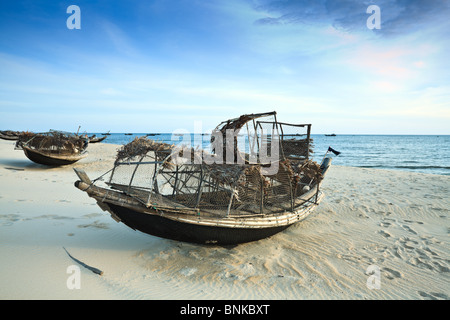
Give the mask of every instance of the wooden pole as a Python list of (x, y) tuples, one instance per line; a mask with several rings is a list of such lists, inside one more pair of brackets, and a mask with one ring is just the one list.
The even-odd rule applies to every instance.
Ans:
[(231, 192), (230, 200), (228, 205), (227, 212), (226, 216), (228, 217), (230, 215), (230, 211), (231, 209), (232, 203), (234, 196), (234, 188)]
[(63, 248), (71, 259), (78, 263), (82, 266), (95, 273), (99, 275), (102, 275), (103, 273), (104, 272), (96, 268), (90, 266), (84, 263), (70, 255), (70, 254), (63, 246)]
[(307, 127), (307, 143), (306, 160), (310, 159), (309, 158), (309, 154), (310, 144), (310, 137), (311, 127), (310, 123)]

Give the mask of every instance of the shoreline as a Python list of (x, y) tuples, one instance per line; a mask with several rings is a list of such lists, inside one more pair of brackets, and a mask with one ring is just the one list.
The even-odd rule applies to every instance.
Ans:
[[(92, 200), (73, 186), (77, 179), (72, 167), (83, 168), (91, 178), (96, 178), (111, 168), (119, 145), (104, 143), (93, 144), (88, 147), (88, 157), (70, 166), (50, 168), (35, 164), (26, 158), (22, 151), (15, 150), (12, 141), (0, 141), (0, 174), (2, 181), (0, 188), (0, 299), (173, 299), (177, 300), (210, 299), (270, 299), (450, 299), (449, 277), (450, 265), (448, 258), (450, 251), (448, 236), (450, 225), (448, 221), (450, 176), (385, 169), (361, 168), (332, 165), (323, 184), (324, 200), (311, 217), (270, 238), (229, 248), (200, 246), (153, 237), (130, 229), (121, 223), (117, 223)], [(69, 289), (67, 283), (69, 276), (68, 267), (76, 264), (64, 251), (63, 246), (75, 258), (104, 272), (102, 277), (80, 266), (81, 289)], [(381, 281), (379, 289), (368, 289), (369, 266), (379, 267)]]

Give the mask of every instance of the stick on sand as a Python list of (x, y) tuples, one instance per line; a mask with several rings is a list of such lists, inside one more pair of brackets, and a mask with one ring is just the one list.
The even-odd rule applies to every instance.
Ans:
[(63, 246), (63, 248), (69, 256), (72, 259), (76, 262), (83, 266), (84, 267), (97, 274), (102, 275), (103, 273), (104, 272), (96, 268), (89, 266), (70, 255), (70, 254)]

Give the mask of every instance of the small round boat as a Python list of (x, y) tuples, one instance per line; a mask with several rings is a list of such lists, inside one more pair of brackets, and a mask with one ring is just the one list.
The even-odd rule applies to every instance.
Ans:
[(51, 166), (59, 166), (72, 164), (86, 157), (87, 155), (86, 149), (90, 140), (85, 137), (58, 131), (51, 131), (46, 133), (29, 133), (29, 132), (20, 134), (16, 144), (16, 150), (23, 150), (26, 157), (36, 163)]

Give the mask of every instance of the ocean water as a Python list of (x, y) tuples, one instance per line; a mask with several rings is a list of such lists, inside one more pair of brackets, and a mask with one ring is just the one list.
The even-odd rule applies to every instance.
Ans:
[[(339, 156), (333, 156), (333, 164), (338, 165), (368, 168), (374, 168), (400, 170), (433, 174), (450, 175), (450, 135), (345, 135), (327, 136), (323, 134), (312, 134), (314, 150), (313, 159), (320, 162), (330, 146), (341, 153)], [(117, 133), (112, 133), (102, 142), (114, 144), (125, 144), (131, 141), (136, 137), (145, 136), (147, 133), (135, 133), (131, 134)], [(175, 143), (186, 142), (186, 136), (174, 135), (170, 133), (152, 133), (147, 138), (167, 143)], [(190, 134), (192, 147), (200, 146), (207, 149), (209, 145), (210, 134)], [(96, 132), (97, 137), (102, 135)]]

